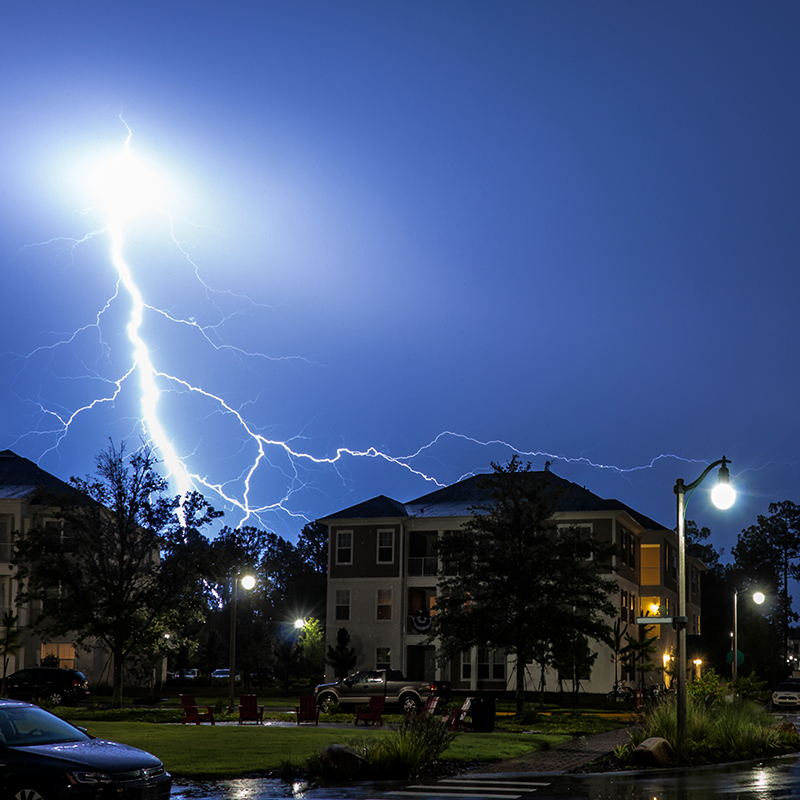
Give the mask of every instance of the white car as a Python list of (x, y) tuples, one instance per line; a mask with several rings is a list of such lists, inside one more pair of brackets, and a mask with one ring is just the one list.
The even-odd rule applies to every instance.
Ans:
[(787, 681), (779, 684), (777, 688), (772, 695), (772, 708), (800, 708), (800, 682)]

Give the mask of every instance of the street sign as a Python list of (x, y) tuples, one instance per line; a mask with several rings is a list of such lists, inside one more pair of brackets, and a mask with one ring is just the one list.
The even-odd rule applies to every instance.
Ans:
[[(742, 665), (744, 660), (744, 656), (742, 652), (737, 649), (737, 667)], [(732, 650), (727, 653), (726, 660), (728, 664), (732, 664), (732, 657), (733, 655)]]

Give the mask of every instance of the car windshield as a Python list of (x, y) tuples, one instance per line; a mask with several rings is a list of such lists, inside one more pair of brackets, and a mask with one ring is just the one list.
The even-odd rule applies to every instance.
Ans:
[(784, 692), (791, 692), (800, 693), (800, 684), (794, 683), (781, 683), (778, 687), (777, 691)]
[(90, 737), (65, 721), (41, 708), (33, 706), (0, 709), (0, 741), (7, 746), (22, 746), (89, 741)]

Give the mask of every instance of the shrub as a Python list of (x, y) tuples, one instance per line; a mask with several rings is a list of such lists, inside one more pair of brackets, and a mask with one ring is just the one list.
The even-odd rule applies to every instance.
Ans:
[(687, 688), (687, 696), (695, 700), (702, 702), (705, 706), (710, 707), (724, 697), (727, 691), (727, 685), (716, 672), (714, 669), (708, 669), (703, 672), (701, 677), (691, 682)]
[(736, 679), (732, 686), (734, 694), (742, 699), (757, 702), (762, 702), (768, 695), (767, 683), (763, 681), (759, 681), (756, 674), (752, 673), (746, 676), (737, 675)]

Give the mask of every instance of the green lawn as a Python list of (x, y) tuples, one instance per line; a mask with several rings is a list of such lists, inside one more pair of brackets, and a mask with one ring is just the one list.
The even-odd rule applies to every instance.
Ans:
[[(81, 722), (91, 735), (121, 742), (141, 748), (158, 756), (173, 775), (191, 778), (226, 778), (240, 776), (247, 773), (276, 769), (290, 759), (298, 765), (330, 743), (350, 743), (358, 739), (391, 735), (390, 729), (368, 730), (352, 728), (308, 727), (158, 725), (140, 722), (94, 722)], [(569, 737), (496, 732), (491, 734), (468, 733), (460, 734), (445, 755), (445, 759), (465, 761), (505, 759), (555, 745)]]

